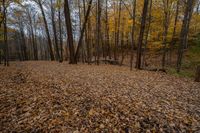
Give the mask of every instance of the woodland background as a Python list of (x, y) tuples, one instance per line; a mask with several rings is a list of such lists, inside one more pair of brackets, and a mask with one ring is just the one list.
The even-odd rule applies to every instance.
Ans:
[(167, 71), (169, 73), (189, 77), (194, 77), (196, 69), (200, 61), (200, 37), (199, 33), (200, 29), (199, 23), (200, 17), (199, 0), (122, 0), (44, 0), (1, 0), (1, 19), (0, 56), (5, 65), (9, 63), (8, 60), (18, 60), (22, 61), (33, 60), (55, 60), (61, 62), (66, 60), (73, 64), (79, 62), (91, 64), (107, 63), (130, 66), (132, 68)]

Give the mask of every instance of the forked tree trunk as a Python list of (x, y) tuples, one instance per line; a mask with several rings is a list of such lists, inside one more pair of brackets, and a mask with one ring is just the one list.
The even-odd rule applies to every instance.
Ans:
[[(90, 64), (90, 46), (88, 34), (89, 34), (89, 27), (88, 29), (89, 25), (89, 21), (90, 21), (88, 17), (88, 24), (86, 25), (85, 34), (85, 41), (87, 53), (87, 59), (86, 59), (88, 64)], [(86, 17), (86, 4), (85, 0), (82, 0), (83, 2), (84, 13), (84, 17)]]
[(86, 13), (85, 18), (81, 31), (80, 39), (79, 40), (77, 49), (75, 54), (75, 58), (77, 61), (78, 58), (80, 49), (82, 45), (82, 42), (84, 34), (87, 24), (88, 19), (89, 17), (92, 4), (92, 0), (90, 0), (89, 3)]

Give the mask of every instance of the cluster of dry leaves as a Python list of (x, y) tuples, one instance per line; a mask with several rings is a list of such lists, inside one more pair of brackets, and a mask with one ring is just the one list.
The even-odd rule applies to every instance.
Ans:
[(94, 66), (96, 65), (70, 65), (66, 63), (61, 64), (54, 62), (23, 62), (25, 63), (13, 62), (9, 68), (0, 66), (0, 132), (69, 132), (73, 133), (96, 132), (123, 132), (127, 133), (144, 132), (196, 132), (200, 131), (200, 84), (187, 79), (179, 78), (160, 73), (134, 70), (130, 72), (129, 68), (116, 66), (106, 65)]

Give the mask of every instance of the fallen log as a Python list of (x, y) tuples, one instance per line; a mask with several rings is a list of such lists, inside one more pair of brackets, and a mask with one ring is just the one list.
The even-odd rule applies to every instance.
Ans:
[(100, 60), (106, 64), (117, 65), (121, 64), (118, 62), (120, 61), (115, 60)]
[(167, 73), (167, 70), (165, 69), (154, 68), (152, 69), (141, 69), (143, 70), (156, 72), (160, 72)]

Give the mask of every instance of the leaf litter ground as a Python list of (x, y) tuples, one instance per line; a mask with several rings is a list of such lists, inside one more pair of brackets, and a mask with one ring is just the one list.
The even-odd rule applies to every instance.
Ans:
[(0, 132), (67, 132), (71, 133), (98, 132), (123, 132), (127, 133), (144, 132), (200, 132), (200, 84), (194, 82), (189, 79), (179, 78), (161, 73), (135, 70), (131, 71), (126, 67), (106, 65), (94, 66), (96, 65), (70, 65), (66, 63), (61, 64), (54, 62), (44, 62), (13, 62), (8, 69), (0, 65)]

